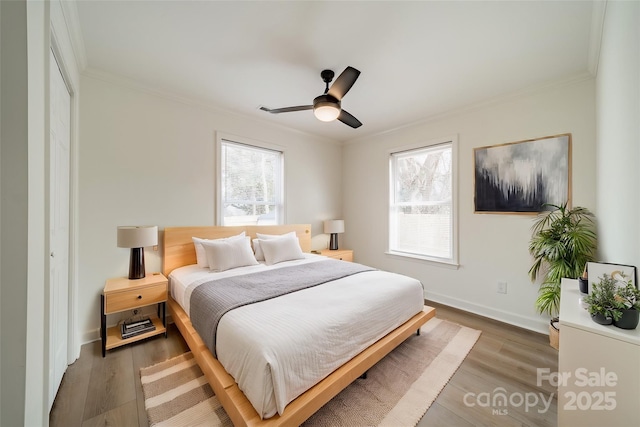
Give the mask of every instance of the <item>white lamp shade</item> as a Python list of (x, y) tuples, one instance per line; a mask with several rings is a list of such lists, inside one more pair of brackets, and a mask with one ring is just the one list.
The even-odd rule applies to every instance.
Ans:
[(330, 103), (326, 103), (326, 105), (319, 105), (314, 108), (314, 114), (319, 121), (329, 122), (337, 119), (340, 114), (340, 109), (336, 108), (335, 104)]
[(324, 233), (343, 233), (345, 229), (344, 226), (344, 221), (342, 220), (328, 220), (324, 221)]
[(150, 246), (154, 246), (158, 244), (158, 230), (157, 226), (119, 226), (117, 229), (117, 246), (123, 248), (141, 248)]

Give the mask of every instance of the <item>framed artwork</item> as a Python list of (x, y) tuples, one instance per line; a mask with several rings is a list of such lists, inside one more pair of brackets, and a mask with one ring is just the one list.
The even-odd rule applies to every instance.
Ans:
[(474, 193), (475, 213), (520, 214), (534, 214), (547, 209), (542, 205), (547, 204), (561, 205), (566, 202), (571, 206), (571, 134), (564, 134), (498, 145), (474, 148)]
[(588, 283), (588, 289), (590, 293), (593, 283), (599, 283), (604, 274), (606, 274), (612, 277), (622, 286), (626, 286), (626, 282), (630, 279), (633, 285), (637, 288), (638, 284), (636, 276), (636, 270), (635, 266), (607, 263), (589, 262), (587, 263)]

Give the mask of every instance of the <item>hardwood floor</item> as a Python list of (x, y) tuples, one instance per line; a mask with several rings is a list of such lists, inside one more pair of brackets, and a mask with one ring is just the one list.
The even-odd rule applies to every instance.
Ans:
[[(544, 381), (538, 386), (537, 368), (548, 368), (551, 373), (558, 370), (558, 351), (549, 346), (549, 337), (500, 322), (427, 301), (428, 305), (436, 307), (436, 317), (448, 320), (482, 331), (480, 338), (465, 360), (420, 422), (418, 427), (458, 426), (557, 426), (557, 390)], [(506, 405), (502, 405), (500, 399), (493, 399), (502, 395), (507, 399)], [(533, 403), (537, 400), (538, 404), (527, 407), (527, 402)], [(542, 400), (549, 403), (547, 409)]]
[(139, 374), (140, 369), (163, 361), (188, 351), (188, 348), (174, 324), (169, 324), (167, 340), (161, 335), (134, 344), (121, 347), (108, 351), (105, 358), (102, 357), (100, 340), (82, 346), (80, 357), (75, 363), (67, 368), (50, 414), (50, 427), (91, 426), (111, 426), (126, 427), (148, 426)]
[[(537, 368), (547, 368), (552, 372), (557, 371), (558, 352), (550, 347), (546, 336), (435, 303), (426, 302), (437, 308), (437, 317), (483, 331), (481, 337), (458, 370), (419, 423), (420, 427), (459, 426), (557, 426), (557, 391), (546, 382), (537, 386)], [(50, 415), (50, 426), (116, 426), (121, 427), (148, 426), (139, 375), (140, 368), (155, 364), (187, 351), (187, 346), (174, 325), (170, 325), (167, 340), (160, 336), (109, 351), (102, 359), (99, 341), (83, 345), (80, 357), (66, 372)], [(527, 408), (527, 402), (534, 403), (537, 398), (537, 405)], [(506, 404), (502, 405), (499, 396), (506, 397)], [(549, 407), (544, 407), (552, 395)]]

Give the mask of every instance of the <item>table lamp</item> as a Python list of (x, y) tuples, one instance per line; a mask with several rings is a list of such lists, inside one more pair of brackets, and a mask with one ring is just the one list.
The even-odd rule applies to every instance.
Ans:
[(129, 271), (128, 279), (140, 279), (145, 277), (144, 247), (155, 246), (158, 244), (158, 231), (157, 226), (119, 226), (117, 229), (117, 246), (123, 248), (131, 248)]
[(324, 223), (324, 233), (330, 234), (330, 243), (329, 250), (338, 250), (338, 238), (337, 234), (344, 232), (344, 220), (325, 220)]

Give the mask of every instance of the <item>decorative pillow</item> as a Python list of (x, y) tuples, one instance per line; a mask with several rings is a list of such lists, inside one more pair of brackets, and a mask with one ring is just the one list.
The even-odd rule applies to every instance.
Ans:
[(291, 232), (280, 235), (273, 235), (258, 233), (256, 233), (257, 238), (253, 240), (253, 245), (255, 256), (258, 261), (264, 261), (265, 259), (263, 252), (260, 245), (260, 240), (265, 240), (281, 238), (292, 237), (296, 237), (296, 231)]
[(249, 236), (248, 237), (238, 238), (204, 241), (201, 243), (204, 248), (208, 262), (209, 270), (219, 272), (234, 268), (258, 264), (251, 248)]
[(286, 261), (300, 259), (304, 258), (304, 255), (300, 247), (299, 241), (297, 237), (286, 237), (284, 238), (259, 240), (260, 247), (261, 247), (264, 254), (266, 264), (271, 265)]
[(217, 241), (222, 241), (230, 239), (234, 239), (238, 238), (245, 237), (245, 231), (237, 235), (226, 238), (220, 239), (205, 239), (194, 237), (192, 237), (196, 253), (197, 265), (200, 267), (205, 268), (209, 267), (209, 265), (205, 251), (203, 245), (202, 247), (202, 242), (214, 241), (219, 240)]

